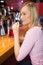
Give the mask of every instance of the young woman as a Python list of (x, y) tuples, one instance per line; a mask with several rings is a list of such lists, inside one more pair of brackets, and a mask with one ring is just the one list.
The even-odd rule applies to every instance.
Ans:
[(29, 54), (32, 64), (33, 65), (43, 65), (43, 28), (42, 30), (43, 26), (38, 26), (40, 25), (39, 22), (37, 9), (34, 3), (30, 2), (29, 2), (27, 3), (26, 3), (22, 6), (20, 11), (22, 24), (25, 25), (26, 25), (30, 28), (29, 29), (26, 33), (24, 40), (21, 46), (20, 47), (19, 38), (19, 23), (18, 22), (16, 23), (12, 26), (14, 34), (14, 50), (15, 56), (17, 61), (21, 61), (22, 60)]

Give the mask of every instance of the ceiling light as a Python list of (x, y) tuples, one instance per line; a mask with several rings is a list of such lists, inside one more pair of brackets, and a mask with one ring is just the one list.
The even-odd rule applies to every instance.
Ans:
[(3, 3), (5, 1), (1, 0), (0, 2)]
[(21, 3), (23, 3), (23, 0), (21, 0)]

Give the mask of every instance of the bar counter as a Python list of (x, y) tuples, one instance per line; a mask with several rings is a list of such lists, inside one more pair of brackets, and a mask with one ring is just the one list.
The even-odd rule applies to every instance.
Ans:
[[(9, 63), (11, 62), (11, 63), (14, 63), (16, 65), (17, 62), (14, 55), (14, 38), (13, 37), (10, 37), (8, 35), (5, 35), (5, 36), (0, 36), (0, 64), (2, 64), (3, 65), (3, 62), (6, 61), (6, 60), (9, 61), (9, 57), (12, 57), (10, 58), (11, 61)], [(20, 38), (23, 38), (23, 36), (25, 36), (26, 31), (28, 30), (28, 26), (22, 26), (22, 27), (20, 27), (20, 34), (19, 35)], [(25, 60), (27, 61), (29, 59), (30, 59), (28, 55)], [(6, 65), (6, 63), (4, 63), (4, 65)], [(12, 59), (11, 58), (12, 58)], [(7, 59), (8, 59), (8, 60)], [(10, 65), (11, 65), (11, 64)]]
[(13, 54), (13, 50), (14, 42), (14, 38), (12, 37), (10, 37), (6, 35), (4, 36), (0, 36), (0, 64), (2, 64), (9, 56)]

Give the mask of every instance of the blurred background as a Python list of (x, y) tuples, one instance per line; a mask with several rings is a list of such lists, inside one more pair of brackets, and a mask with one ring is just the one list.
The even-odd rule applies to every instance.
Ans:
[[(20, 21), (20, 12), (19, 12), (20, 11), (20, 8), (22, 6), (22, 4), (28, 1), (34, 2), (36, 5), (38, 9), (39, 17), (43, 17), (43, 1), (42, 0), (0, 0), (0, 31), (1, 31), (1, 26), (3, 33), (2, 32), (0, 32), (0, 35), (4, 35), (7, 34), (7, 33), (10, 34), (8, 33), (9, 27), (11, 29), (11, 27), (13, 23), (17, 22), (18, 21), (20, 22), (20, 25), (21, 25), (21, 21)], [(5, 28), (3, 29), (3, 27)], [(5, 31), (4, 31), (5, 30)]]
[(43, 0), (0, 0), (0, 8), (5, 8), (3, 7), (8, 8), (9, 8), (13, 10), (14, 11), (19, 11), (20, 8), (23, 3), (27, 1), (31, 1), (36, 3), (37, 5), (38, 8), (39, 6), (39, 15), (42, 16), (43, 14)]

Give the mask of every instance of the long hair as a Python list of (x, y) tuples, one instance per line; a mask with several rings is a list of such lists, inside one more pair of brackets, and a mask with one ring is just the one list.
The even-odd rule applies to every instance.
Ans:
[(30, 8), (30, 18), (34, 26), (38, 26), (39, 24), (39, 17), (37, 8), (35, 4), (33, 3), (35, 2), (27, 2), (23, 4), (20, 10), (21, 12), (22, 7), (26, 6)]

